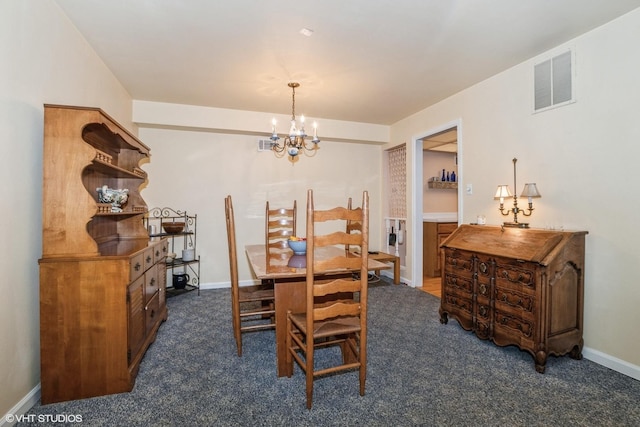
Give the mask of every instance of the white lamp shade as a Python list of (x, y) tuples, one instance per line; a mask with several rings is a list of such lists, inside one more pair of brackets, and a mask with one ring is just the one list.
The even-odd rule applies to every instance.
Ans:
[(522, 192), (521, 197), (536, 198), (540, 198), (541, 196), (536, 186), (536, 183), (526, 183), (524, 187)]
[(509, 185), (499, 185), (495, 194), (494, 199), (498, 199), (510, 197), (512, 196), (512, 194), (508, 186)]

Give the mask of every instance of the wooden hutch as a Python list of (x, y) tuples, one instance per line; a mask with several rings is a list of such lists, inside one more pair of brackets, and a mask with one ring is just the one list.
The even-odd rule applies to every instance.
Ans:
[[(40, 285), (41, 400), (43, 404), (130, 391), (133, 387), (140, 363), (146, 350), (155, 338), (159, 325), (168, 317), (165, 301), (166, 273), (164, 262), (167, 252), (167, 242), (163, 239), (150, 239), (142, 221), (148, 207), (140, 195), (140, 190), (147, 181), (147, 174), (139, 167), (149, 159), (150, 149), (98, 108), (44, 105), (42, 258), (39, 261)], [(105, 186), (114, 189), (129, 189), (128, 200), (120, 209), (99, 201), (97, 189)]]

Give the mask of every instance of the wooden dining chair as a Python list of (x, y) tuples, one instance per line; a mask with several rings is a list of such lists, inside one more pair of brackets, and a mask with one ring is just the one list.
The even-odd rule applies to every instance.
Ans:
[(242, 356), (242, 334), (246, 332), (275, 329), (275, 304), (273, 286), (257, 285), (239, 287), (236, 239), (234, 214), (231, 196), (226, 196), (225, 201), (225, 212), (227, 229), (230, 271), (232, 312), (233, 331), (236, 342), (238, 356)]
[[(293, 313), (289, 311), (287, 315), (287, 363), (292, 367), (294, 360), (306, 374), (306, 405), (309, 410), (312, 406), (314, 380), (319, 377), (348, 370), (359, 370), (359, 395), (364, 395), (365, 389), (367, 358), (366, 346), (367, 336), (367, 290), (369, 204), (367, 191), (363, 193), (362, 206), (355, 209), (340, 207), (327, 210), (315, 210), (312, 190), (308, 190), (307, 216), (306, 311), (302, 313)], [(349, 233), (338, 231), (323, 235), (315, 235), (315, 224), (329, 221), (359, 221), (362, 225), (360, 233)], [(326, 246), (343, 246), (356, 244), (362, 248), (362, 256), (357, 256), (346, 251), (341, 255), (324, 261), (314, 260), (314, 252)], [(342, 362), (321, 367), (315, 365), (316, 351), (333, 346), (340, 346), (342, 353)], [(359, 272), (358, 278), (351, 274), (333, 275), (336, 271), (352, 271)]]
[(297, 209), (297, 202), (294, 200), (292, 208), (280, 208), (274, 209), (270, 208), (269, 201), (266, 202), (265, 219), (265, 244), (268, 249), (275, 248), (288, 249), (287, 240), (291, 237), (296, 235)]
[[(350, 234), (353, 233), (362, 233), (362, 221), (348, 220), (346, 222), (346, 233)], [(352, 210), (352, 199), (350, 196), (348, 199), (347, 209)], [(348, 243), (345, 247), (347, 251), (354, 250), (354, 248), (351, 248)], [(354, 251), (360, 252), (360, 248), (358, 246)]]

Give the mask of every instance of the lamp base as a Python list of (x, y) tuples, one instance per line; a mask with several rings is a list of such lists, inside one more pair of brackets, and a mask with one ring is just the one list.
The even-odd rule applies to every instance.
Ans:
[(521, 228), (529, 228), (529, 223), (525, 223), (509, 222), (504, 222), (503, 225), (504, 227)]

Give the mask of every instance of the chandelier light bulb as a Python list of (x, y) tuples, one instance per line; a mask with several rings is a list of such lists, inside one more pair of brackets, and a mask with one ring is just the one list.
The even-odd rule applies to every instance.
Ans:
[(289, 136), (293, 138), (294, 137), (296, 136), (297, 131), (296, 127), (296, 123), (295, 120), (291, 120), (291, 124), (289, 132)]

